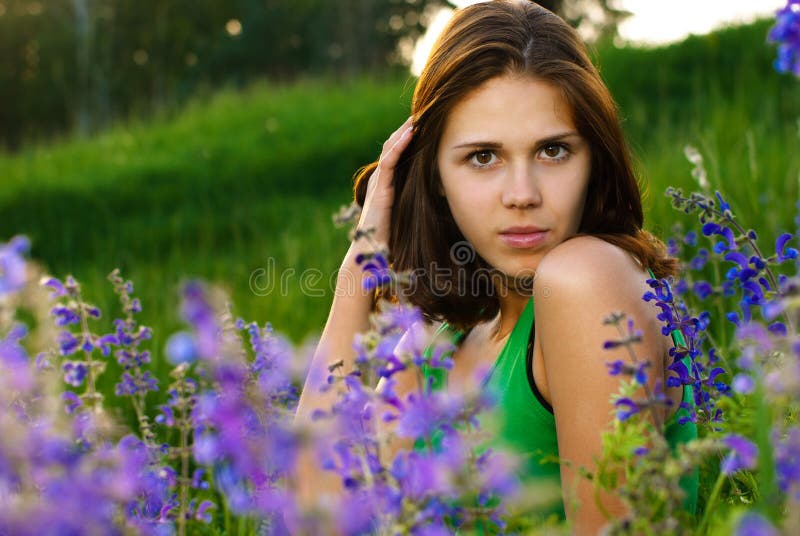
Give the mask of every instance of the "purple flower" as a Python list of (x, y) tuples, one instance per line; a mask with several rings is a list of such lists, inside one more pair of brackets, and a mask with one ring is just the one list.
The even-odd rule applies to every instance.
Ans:
[(780, 536), (778, 530), (769, 523), (769, 521), (756, 512), (752, 511), (747, 511), (739, 520), (734, 531), (734, 536)]
[(774, 350), (774, 343), (769, 331), (761, 324), (756, 322), (739, 325), (736, 331), (736, 338), (741, 341), (750, 343), (754, 345), (758, 352), (766, 355)]
[(617, 408), (617, 420), (624, 421), (632, 416), (640, 412), (640, 406), (632, 399), (625, 397), (617, 399), (614, 404)]
[(721, 470), (724, 474), (729, 475), (739, 470), (746, 469), (751, 469), (755, 467), (758, 448), (754, 443), (739, 435), (731, 434), (723, 439), (723, 444), (731, 450), (723, 460), (721, 466)]
[(731, 385), (732, 389), (736, 392), (740, 394), (751, 394), (755, 388), (755, 384), (752, 378), (749, 374), (744, 373), (740, 373), (735, 376)]
[(61, 281), (56, 278), (52, 277), (44, 277), (41, 282), (42, 285), (50, 288), (52, 291), (49, 298), (53, 299), (67, 295), (67, 290)]
[(65, 402), (65, 409), (68, 414), (74, 414), (76, 410), (83, 405), (82, 400), (74, 393), (70, 391), (66, 391), (62, 394), (62, 398)]
[(386, 304), (385, 308), (382, 312), (381, 321), (387, 323), (385, 324), (401, 331), (405, 331), (409, 329), (414, 325), (423, 320), (422, 311), (418, 308), (403, 304)]
[(395, 347), (393, 353), (399, 357), (407, 356), (411, 358), (415, 365), (420, 366), (422, 365), (424, 351), (428, 346), (431, 336), (427, 329), (424, 321), (421, 320), (416, 322), (405, 331)]
[(793, 239), (793, 235), (789, 233), (781, 234), (776, 241), (775, 247), (776, 253), (776, 258), (778, 262), (782, 262), (788, 259), (796, 259), (798, 256), (798, 251), (793, 248), (787, 248), (785, 247), (789, 240)]
[(442, 427), (448, 428), (453, 424), (453, 420), (461, 410), (461, 401), (450, 395), (437, 392), (426, 394), (416, 392), (408, 395), (398, 422), (397, 432), (400, 437), (417, 438), (428, 437)]
[(435, 453), (425, 452), (409, 452), (411, 453), (396, 456), (389, 473), (400, 485), (401, 489), (406, 497), (419, 499), (427, 495), (454, 493), (453, 482), (447, 467)]
[(722, 252), (730, 250), (736, 250), (737, 248), (735, 237), (732, 230), (725, 226), (712, 222), (710, 222), (703, 225), (702, 232), (704, 236), (708, 236), (717, 235), (725, 238), (725, 242), (718, 242), (714, 247), (715, 253), (721, 254)]
[(30, 243), (27, 237), (21, 236), (16, 236), (7, 243), (0, 243), (0, 296), (18, 291), (25, 285), (26, 279), (26, 264), (24, 256), (30, 250)]
[(697, 281), (692, 288), (693, 293), (701, 300), (704, 300), (713, 293), (713, 288), (711, 284), (705, 281)]
[(363, 264), (362, 268), (366, 274), (363, 283), (364, 289), (370, 290), (382, 287), (388, 284), (392, 281), (392, 271), (387, 260), (383, 254), (378, 252), (368, 255), (359, 255), (355, 261), (359, 264)]
[(61, 355), (66, 356), (73, 354), (80, 348), (80, 341), (75, 338), (73, 334), (67, 331), (61, 331), (57, 336), (57, 341), (61, 351)]
[(676, 240), (672, 238), (667, 240), (667, 255), (674, 257), (678, 256), (680, 252), (680, 248)]
[(788, 0), (787, 5), (776, 13), (776, 24), (769, 30), (768, 40), (778, 44), (778, 57), (774, 64), (776, 71), (784, 73), (791, 72), (796, 76), (800, 77), (800, 0)]
[(645, 361), (644, 362), (638, 363), (635, 369), (634, 376), (635, 381), (640, 385), (644, 385), (647, 383), (647, 379), (646, 368), (650, 366), (650, 362)]
[(182, 292), (182, 304), (181, 309), (184, 320), (193, 328), (198, 356), (203, 359), (212, 359), (217, 357), (219, 345), (220, 330), (217, 324), (215, 312), (209, 301), (205, 287), (199, 281), (191, 281), (184, 285)]
[(60, 305), (56, 305), (51, 310), (51, 315), (55, 316), (56, 320), (55, 324), (58, 326), (64, 326), (76, 324), (80, 323), (80, 316), (70, 308)]
[[(731, 215), (726, 213), (731, 213), (731, 206), (723, 198), (719, 191), (715, 191), (715, 197), (717, 198), (719, 210), (727, 217)], [(796, 0), (791, 0), (794, 1)]]
[(615, 376), (622, 374), (626, 370), (626, 366), (623, 360), (617, 360), (606, 364), (609, 369), (609, 375)]
[(688, 282), (684, 279), (680, 279), (673, 285), (673, 292), (679, 296), (683, 296), (689, 291), (689, 287)]
[(115, 394), (118, 396), (130, 396), (139, 393), (145, 393), (149, 391), (158, 391), (158, 380), (148, 371), (142, 371), (139, 369), (132, 369), (131, 371), (122, 373), (121, 381), (115, 385)]
[(212, 502), (208, 500), (204, 500), (197, 507), (194, 511), (194, 518), (207, 524), (211, 522), (213, 516), (207, 511), (216, 507), (216, 505)]
[(519, 490), (520, 482), (515, 472), (519, 469), (517, 460), (507, 453), (499, 452), (490, 449), (478, 457), (477, 464), (481, 482), (479, 487), (483, 493), (497, 497), (508, 499)]
[(85, 362), (69, 361), (63, 364), (62, 369), (64, 373), (64, 381), (68, 384), (77, 387), (82, 384), (88, 372), (88, 368)]
[(110, 353), (112, 345), (118, 345), (119, 343), (117, 336), (113, 334), (107, 334), (97, 339), (96, 344), (100, 349), (103, 355), (107, 357)]
[(709, 251), (705, 248), (700, 248), (695, 256), (690, 260), (689, 265), (689, 269), (696, 271), (702, 270), (705, 266), (709, 259)]
[(794, 502), (800, 500), (800, 428), (796, 426), (790, 428), (782, 439), (776, 430), (773, 435), (773, 442), (775, 450), (775, 454), (776, 469), (779, 487), (786, 494), (792, 493)]
[(191, 363), (197, 360), (198, 356), (198, 348), (193, 334), (185, 331), (172, 334), (167, 341), (165, 351), (168, 360), (175, 365), (183, 363)]
[(33, 387), (35, 376), (30, 366), (28, 355), (21, 343), (22, 339), (27, 335), (27, 328), (22, 324), (13, 324), (4, 338), (0, 338), (0, 366), (4, 369), (0, 374), (6, 377), (0, 377), (0, 386), (4, 382), (14, 390), (27, 391)]
[(787, 337), (787, 328), (785, 324), (781, 322), (774, 322), (767, 327), (768, 331), (773, 334), (778, 336)]

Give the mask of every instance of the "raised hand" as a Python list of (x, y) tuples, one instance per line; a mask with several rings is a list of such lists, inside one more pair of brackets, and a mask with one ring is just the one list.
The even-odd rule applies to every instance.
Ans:
[(411, 140), (413, 131), (412, 121), (410, 116), (384, 143), (377, 166), (369, 178), (365, 200), (358, 225), (359, 229), (365, 230), (371, 228), (375, 230), (373, 236), (376, 241), (383, 243), (388, 243), (391, 209), (394, 198), (393, 174), (400, 156)]

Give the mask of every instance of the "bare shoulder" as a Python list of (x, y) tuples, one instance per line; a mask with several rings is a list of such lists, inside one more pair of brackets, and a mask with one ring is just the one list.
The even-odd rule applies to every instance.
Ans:
[[(582, 344), (586, 349), (600, 350), (604, 340), (614, 338), (616, 329), (604, 324), (604, 320), (612, 313), (624, 312), (645, 335), (645, 350), (654, 355), (660, 355), (665, 347), (655, 306), (643, 300), (642, 296), (649, 290), (647, 283), (648, 273), (629, 252), (602, 239), (589, 236), (580, 236), (560, 244), (543, 257), (537, 268), (534, 283), (534, 302), (537, 334), (541, 334), (542, 349), (549, 345), (550, 352), (544, 352), (545, 356), (553, 355), (551, 341), (558, 341), (559, 347), (566, 348), (565, 340)], [(580, 355), (577, 346), (571, 350), (574, 356)]]
[(536, 278), (543, 282), (561, 285), (591, 285), (598, 282), (612, 282), (618, 284), (628, 280), (638, 281), (643, 277), (644, 269), (628, 252), (617, 246), (598, 238), (589, 236), (579, 236), (559, 244), (544, 256), (536, 270)]
[(543, 257), (537, 268), (534, 283), (534, 304), (536, 313), (537, 329), (547, 330), (546, 324), (559, 323), (571, 319), (588, 329), (601, 327), (605, 318), (612, 313), (623, 312), (635, 318), (639, 326), (648, 330), (657, 329), (652, 305), (642, 300), (642, 296), (649, 290), (647, 284), (648, 274), (636, 259), (625, 250), (601, 239), (589, 236), (579, 236), (560, 244)]

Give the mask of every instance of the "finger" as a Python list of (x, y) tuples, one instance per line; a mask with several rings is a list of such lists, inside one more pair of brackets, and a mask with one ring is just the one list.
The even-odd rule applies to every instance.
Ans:
[(409, 126), (404, 131), (386, 154), (384, 155), (379, 164), (380, 169), (393, 170), (397, 163), (401, 154), (408, 146), (412, 137), (413, 131), (413, 127)]
[(401, 135), (391, 148), (383, 154), (373, 174), (374, 180), (371, 178), (368, 184), (368, 193), (370, 189), (380, 189), (391, 185), (391, 178), (400, 156), (410, 141), (414, 128), (409, 126)]
[(407, 128), (411, 125), (412, 118), (410, 116), (399, 128), (392, 133), (388, 139), (384, 142), (381, 153), (381, 158), (394, 146), (403, 134)]

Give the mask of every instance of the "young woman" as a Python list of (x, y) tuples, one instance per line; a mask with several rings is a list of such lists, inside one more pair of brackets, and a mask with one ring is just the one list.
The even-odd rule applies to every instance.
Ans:
[[(619, 337), (615, 329), (602, 323), (611, 312), (624, 311), (644, 334), (636, 353), (649, 362), (649, 386), (666, 385), (672, 340), (662, 334), (655, 306), (642, 300), (651, 271), (660, 278), (674, 273), (676, 266), (659, 241), (644, 230), (640, 193), (614, 103), (575, 31), (557, 16), (526, 0), (495, 0), (459, 10), (436, 43), (415, 90), (410, 119), (387, 139), (379, 160), (362, 171), (356, 181), (356, 200), (363, 206), (359, 227), (375, 229), (375, 238), (388, 244), (394, 269), (420, 273), (411, 301), (453, 335), (457, 348), (445, 388), (463, 390), (478, 370), (492, 368), (487, 383), (498, 390), (506, 421), (501, 428), (502, 437), (533, 458), (526, 470), (531, 478), (560, 481), (564, 503), (556, 510), (570, 520), (575, 533), (595, 533), (608, 521), (596, 503), (592, 484), (576, 475), (580, 465), (590, 469), (601, 450), (601, 433), (608, 428), (612, 413), (611, 396), (619, 390), (619, 378), (609, 376), (606, 362), (628, 358), (624, 350), (603, 351), (603, 341)], [(341, 358), (351, 367), (353, 334), (368, 327), (370, 294), (352, 291), (352, 275), (360, 273), (354, 258), (369, 246), (359, 241), (352, 244), (342, 264), (342, 291), (337, 293), (312, 367), (321, 367)], [(674, 416), (681, 400), (691, 400), (691, 392), (669, 387), (665, 393), (674, 403), (658, 417), (671, 445), (697, 436), (694, 424), (678, 425)], [(298, 416), (305, 419), (313, 407), (325, 401), (313, 389), (304, 389)], [(624, 515), (623, 505), (612, 496), (603, 496), (603, 507), (614, 515)], [(474, 258), (453, 257), (453, 247), (467, 243), (475, 248)], [(696, 482), (685, 482), (686, 508), (694, 509)], [(417, 386), (411, 375), (397, 376), (399, 393)], [(538, 462), (555, 455), (565, 462), (558, 465)]]

